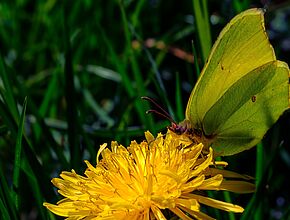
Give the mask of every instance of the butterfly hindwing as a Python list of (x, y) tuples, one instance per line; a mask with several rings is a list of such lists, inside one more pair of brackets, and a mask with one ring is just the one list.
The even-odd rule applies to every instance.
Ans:
[(288, 88), (287, 81), (289, 69), (286, 63), (279, 61), (272, 61), (252, 71), (243, 77), (229, 88), (226, 92), (212, 107), (206, 114), (202, 123), (205, 134), (216, 134), (215, 139), (212, 146), (217, 153), (221, 155), (230, 155), (238, 153), (255, 145), (262, 139), (266, 132), (277, 120), (281, 114), (288, 106)]

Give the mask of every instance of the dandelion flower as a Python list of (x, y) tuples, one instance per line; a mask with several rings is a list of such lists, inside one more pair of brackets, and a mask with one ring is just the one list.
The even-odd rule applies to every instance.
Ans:
[(213, 219), (200, 211), (201, 204), (232, 212), (243, 212), (243, 207), (204, 196), (203, 190), (227, 190), (235, 192), (253, 191), (253, 185), (244, 181), (225, 180), (224, 175), (232, 178), (239, 177), (238, 174), (228, 171), (217, 169), (213, 161), (213, 152), (211, 148), (206, 156), (202, 152), (203, 147), (201, 143), (196, 145), (186, 138), (176, 138), (174, 132), (168, 131), (165, 136), (160, 134), (155, 139), (150, 132), (145, 132), (146, 140), (139, 144), (133, 140), (127, 149), (116, 142), (112, 142), (109, 150), (106, 144), (101, 146), (98, 156), (102, 155), (102, 159), (94, 167), (86, 160), (87, 168), (84, 176), (79, 175), (74, 171), (61, 173), (60, 178), (53, 178), (52, 183), (59, 189), (58, 191), (64, 198), (55, 205), (47, 203), (43, 203), (49, 210), (58, 215), (72, 219), (153, 219), (164, 220), (169, 210), (181, 219)]

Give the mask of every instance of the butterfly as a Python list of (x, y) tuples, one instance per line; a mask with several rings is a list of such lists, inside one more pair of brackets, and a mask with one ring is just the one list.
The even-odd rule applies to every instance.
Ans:
[(193, 139), (203, 143), (207, 147), (211, 146), (217, 155), (224, 156), (236, 154), (252, 147), (259, 143), (267, 131), (278, 119), (281, 115), (289, 106), (289, 86), (288, 82), (289, 72), (289, 68), (287, 64), (276, 59), (275, 53), (270, 43), (265, 30), (264, 17), (264, 10), (255, 8), (244, 11), (231, 20), (221, 32), (214, 45), (207, 61), (196, 84), (191, 93), (187, 106), (185, 116), (185, 120), (178, 125), (172, 125), (170, 129), (178, 133), (186, 133)]

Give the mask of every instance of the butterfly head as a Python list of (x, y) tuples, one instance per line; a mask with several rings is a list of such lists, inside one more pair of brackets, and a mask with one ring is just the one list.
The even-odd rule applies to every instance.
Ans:
[(186, 135), (193, 143), (197, 144), (202, 143), (204, 146), (204, 151), (206, 151), (207, 152), (212, 143), (215, 141), (216, 135), (206, 135), (203, 130), (199, 128), (195, 128), (188, 119), (185, 119), (185, 120), (181, 122), (178, 124), (173, 122), (170, 127), (167, 128), (178, 135)]
[(186, 120), (182, 121), (182, 122), (178, 124), (174, 122), (172, 122), (170, 127), (167, 128), (169, 129), (175, 133), (179, 135), (186, 133), (186, 134), (191, 132), (192, 129), (191, 128), (190, 122), (187, 120)]

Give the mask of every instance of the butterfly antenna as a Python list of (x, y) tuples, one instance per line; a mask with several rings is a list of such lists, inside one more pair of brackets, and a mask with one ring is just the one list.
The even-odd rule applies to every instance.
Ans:
[(177, 123), (170, 117), (166, 114), (164, 114), (160, 112), (159, 112), (156, 110), (152, 109), (145, 112), (148, 114), (150, 113), (154, 113), (161, 116), (162, 117), (167, 119), (171, 122), (175, 124)]
[(154, 104), (161, 112), (160, 112), (156, 110), (149, 110), (145, 113), (154, 113), (159, 115), (167, 119), (171, 122), (175, 124), (176, 124), (176, 123), (168, 113), (169, 112), (167, 112), (153, 99), (149, 97), (145, 96), (143, 97), (141, 97), (141, 98)]

